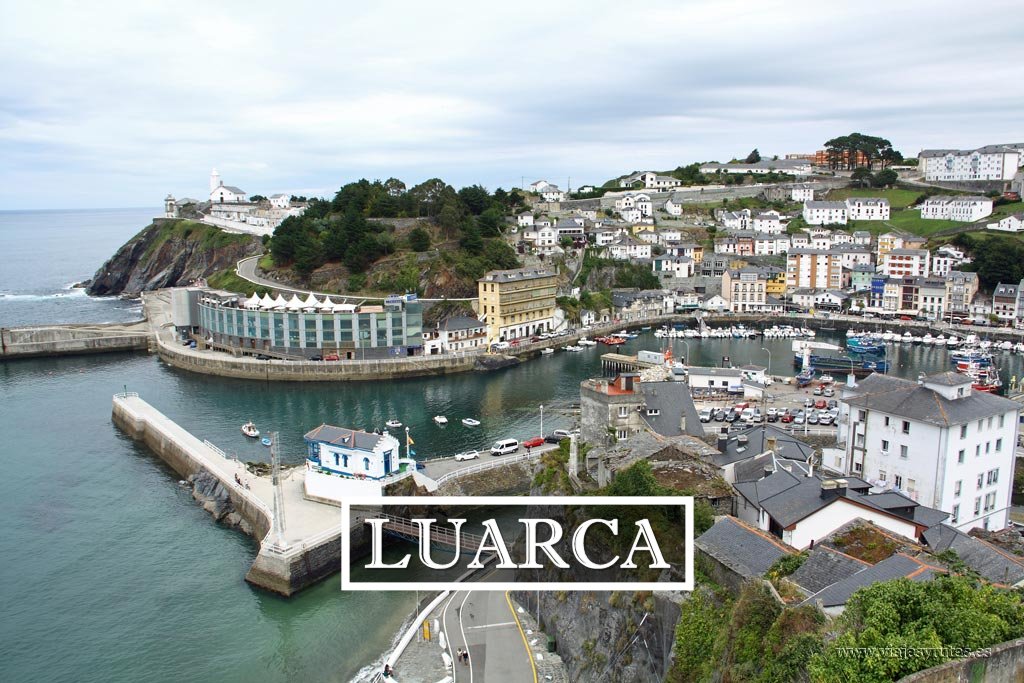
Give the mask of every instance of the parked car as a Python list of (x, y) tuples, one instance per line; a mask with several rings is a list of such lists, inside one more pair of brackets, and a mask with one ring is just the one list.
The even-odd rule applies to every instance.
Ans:
[(551, 444), (558, 444), (562, 441), (563, 437), (560, 437), (554, 434), (551, 434), (544, 437), (544, 442)]
[(706, 408), (701, 410), (699, 414), (699, 418), (700, 422), (705, 423), (712, 421), (713, 417), (712, 409)]
[(734, 410), (728, 412), (725, 419), (730, 423), (734, 423), (740, 419), (740, 413)]
[(827, 408), (827, 401), (824, 399), (820, 399), (814, 403), (814, 408), (822, 410)]
[(831, 397), (835, 396), (835, 390), (830, 387), (823, 390), (822, 395), (826, 397)]
[(827, 407), (829, 410), (836, 409), (838, 406), (837, 401), (834, 399), (827, 401)]
[(535, 448), (541, 446), (545, 443), (544, 439), (541, 437), (535, 437), (530, 439), (526, 440), (522, 443), (523, 448)]
[(319, 355), (314, 355), (309, 358), (310, 361), (321, 361), (323, 360), (323, 356)]
[(797, 425), (803, 425), (805, 422), (805, 416), (802, 411), (794, 415), (792, 422)]
[(480, 455), (479, 451), (475, 450), (470, 450), (458, 453), (453, 457), (457, 461), (466, 461), (474, 459), (478, 459)]
[(719, 422), (723, 422), (726, 418), (726, 411), (720, 409), (715, 412), (714, 417), (714, 421)]
[(756, 409), (755, 410), (753, 418), (753, 422), (757, 423), (761, 423), (765, 422), (765, 417), (763, 413), (762, 414), (760, 410)]
[(340, 359), (339, 355), (337, 354), (326, 354), (323, 358), (324, 361), (339, 361)]
[(270, 356), (263, 354), (258, 354), (255, 359), (262, 360), (270, 360)]
[(491, 345), (491, 350), (506, 350), (510, 348), (509, 342), (502, 341)]
[(806, 408), (810, 408), (814, 406), (815, 402), (816, 401), (812, 398), (809, 397), (804, 400), (804, 407)]
[[(561, 429), (557, 429), (552, 432), (552, 435), (561, 439), (565, 439), (569, 438), (573, 434), (568, 430)], [(578, 435), (579, 431), (577, 430), (576, 434)]]
[(818, 413), (814, 411), (810, 411), (805, 418), (808, 425), (817, 425), (819, 422), (819, 418)]
[(819, 416), (819, 424), (824, 426), (828, 426), (832, 425), (834, 420), (831, 414), (826, 412)]
[(813, 392), (812, 392), (814, 396), (821, 396), (823, 392), (822, 386), (818, 386), (814, 388)]
[(781, 416), (781, 422), (787, 424), (794, 422), (794, 416), (791, 412), (787, 411)]

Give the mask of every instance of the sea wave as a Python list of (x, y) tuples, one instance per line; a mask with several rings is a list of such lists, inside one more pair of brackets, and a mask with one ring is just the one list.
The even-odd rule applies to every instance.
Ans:
[(87, 296), (85, 289), (79, 288), (70, 288), (62, 291), (47, 293), (22, 293), (6, 292), (0, 291), (0, 301), (21, 301), (44, 300), (67, 298), (75, 298)]
[(401, 639), (417, 617), (417, 613), (413, 612), (403, 621), (401, 626), (395, 634), (388, 648), (382, 653), (378, 657), (375, 661), (363, 667), (351, 678), (349, 683), (370, 683), (381, 680), (378, 675), (383, 671), (384, 665), (387, 659), (396, 648)]

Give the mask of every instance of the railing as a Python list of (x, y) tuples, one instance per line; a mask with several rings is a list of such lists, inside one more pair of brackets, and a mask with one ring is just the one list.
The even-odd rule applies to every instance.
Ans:
[(502, 459), (492, 462), (480, 463), (472, 466), (447, 473), (434, 480), (439, 486), (448, 481), (472, 474), (481, 472), (526, 461), (539, 457), (544, 453), (548, 452), (549, 449), (535, 452), (521, 454), (509, 457), (502, 456)]
[[(448, 529), (430, 526), (430, 542), (455, 547), (461, 547), (463, 551), (479, 548), (484, 539), (483, 536), (472, 534), (457, 534)], [(384, 525), (384, 530), (404, 536), (419, 539), (421, 532), (420, 526), (409, 519), (386, 514), (381, 516), (389, 521)], [(464, 544), (460, 543), (460, 537), (469, 542)]]
[(116, 393), (112, 396), (117, 399), (138, 398), (139, 394), (136, 392), (122, 392), (120, 393)]
[(203, 444), (212, 450), (217, 454), (223, 458), (227, 460), (227, 454), (220, 448), (208, 440), (204, 438)]

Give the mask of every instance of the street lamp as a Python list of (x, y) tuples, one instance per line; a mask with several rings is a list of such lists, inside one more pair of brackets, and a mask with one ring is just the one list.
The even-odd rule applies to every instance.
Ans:
[(761, 347), (761, 350), (765, 350), (768, 355), (769, 360), (768, 363), (767, 373), (770, 377), (771, 371), (771, 367), (770, 369), (771, 361), (771, 351), (765, 347)]
[(690, 355), (688, 342), (679, 338), (680, 343), (682, 343), (686, 350), (686, 355), (684, 359), (684, 365), (689, 365), (689, 359)]

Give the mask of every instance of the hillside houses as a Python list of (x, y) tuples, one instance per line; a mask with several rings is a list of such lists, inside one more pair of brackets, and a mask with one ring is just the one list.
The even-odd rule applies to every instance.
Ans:
[(987, 197), (977, 196), (949, 196), (940, 195), (930, 197), (921, 203), (921, 219), (939, 219), (966, 222), (971, 222), (990, 216), (993, 211), (993, 200)]

